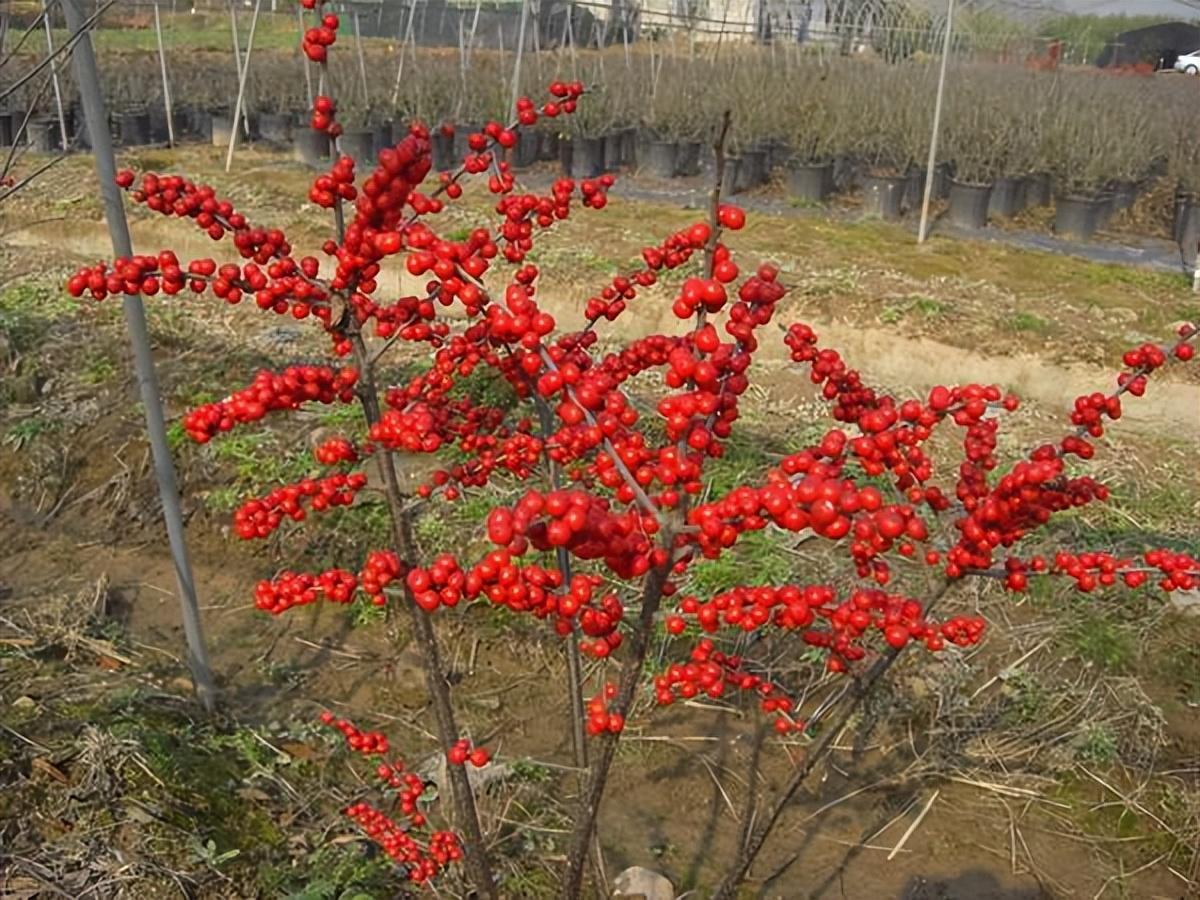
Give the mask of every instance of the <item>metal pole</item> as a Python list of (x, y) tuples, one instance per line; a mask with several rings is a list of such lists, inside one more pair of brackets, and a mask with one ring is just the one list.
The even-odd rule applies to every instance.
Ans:
[(519, 22), (519, 31), (517, 39), (516, 54), (513, 71), (510, 112), (515, 115), (517, 101), (520, 95), (520, 78), (523, 52), (524, 50), (530, 0), (522, 0), (521, 12)]
[[(188, 662), (197, 694), (205, 709), (211, 713), (215, 702), (215, 691), (202, 629), (193, 575), (189, 562), (173, 462), (167, 442), (164, 418), (144, 310), (137, 296), (125, 295), (122, 305), (133, 351), (136, 372), (170, 548), (178, 583), (180, 604), (188, 652)], [(74, 46), (72, 61), (92, 147), (99, 187), (115, 256), (132, 256), (132, 245), (121, 197), (115, 182), (115, 163), (90, 35), (85, 32)], [(82, 28), (84, 17), (78, 0), (61, 0), (68, 31), (73, 34)]]
[(954, 0), (947, 0), (947, 13), (945, 30), (932, 129), (923, 196), (922, 208), (918, 236), (918, 244), (922, 244), (926, 240), (928, 229), (928, 220), (936, 163), (941, 114), (943, 103), (948, 58), (950, 49), (953, 19)]
[(62, 98), (51, 28), (50, 15), (50, 10), (46, 0), (42, 0), (43, 16), (48, 54), (50, 61), (49, 65), (52, 78), (58, 119), (60, 128), (61, 146), (64, 153), (69, 148), (69, 140)]
[(364, 107), (369, 106), (369, 92), (364, 53), (360, 29), (360, 22), (357, 10), (353, 12), (353, 19), (355, 38), (362, 86)]
[(175, 147), (175, 136), (173, 119), (172, 101), (167, 69), (159, 9), (159, 4), (154, 2), (154, 14), (157, 42), (162, 80), (165, 111), (169, 142), (170, 146)]
[[(243, 116), (245, 87), (249, 68), (256, 26), (261, 8), (261, 0), (256, 0), (249, 33), (245, 55), (239, 76), (238, 94), (236, 99), (234, 116), (225, 164), (225, 171), (230, 172), (235, 148), (237, 141), (237, 122)], [(247, 118), (247, 134), (248, 132), (248, 116)]]

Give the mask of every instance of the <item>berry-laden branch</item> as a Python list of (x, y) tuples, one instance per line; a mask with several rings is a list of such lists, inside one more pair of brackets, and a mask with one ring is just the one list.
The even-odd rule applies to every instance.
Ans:
[[(1108, 497), (1101, 481), (1067, 472), (1066, 460), (1086, 462), (1124, 395), (1139, 396), (1163, 364), (1192, 360), (1198, 328), (1188, 324), (1168, 346), (1131, 350), (1114, 391), (1078, 398), (1067, 434), (1006, 465), (997, 452), (1000, 428), (1019, 401), (992, 384), (937, 385), (924, 397), (900, 398), (875, 390), (804, 322), (783, 329), (788, 352), (830, 403), (831, 428), (809, 446), (796, 447), (760, 480), (713, 493), (709, 471), (736, 432), (760, 347), (787, 292), (772, 264), (744, 267), (725, 238), (745, 226), (745, 213), (712, 193), (709, 216), (643, 248), (640, 262), (581, 300), (585, 327), (564, 333), (541, 297), (541, 272), (530, 253), (550, 228), (582, 207), (603, 210), (613, 178), (555, 181), (548, 193), (522, 192), (500, 152), (522, 139), (522, 130), (586, 102), (581, 84), (554, 82), (543, 104), (521, 97), (513, 124), (492, 121), (469, 138), (469, 151), (456, 171), (432, 174), (430, 131), (418, 122), (365, 173), (343, 156), (313, 180), (309, 200), (336, 216), (335, 235), (311, 255), (300, 255), (283, 231), (256, 225), (212, 188), (178, 176), (121, 172), (117, 179), (133, 203), (189, 223), (232, 251), (236, 261), (182, 260), (170, 249), (81, 269), (66, 284), (73, 296), (208, 297), (314, 323), (330, 338), (330, 357), (268, 372), (184, 416), (185, 433), (202, 444), (243, 425), (317, 404), (358, 403), (361, 423), (317, 447), (313, 476), (246, 499), (233, 518), (242, 539), (264, 539), (286, 522), (306, 524), (380, 486), (391, 517), (390, 540), (322, 572), (285, 571), (255, 586), (255, 606), (274, 615), (313, 602), (401, 604), (408, 613), (447, 767), (453, 831), (426, 833), (416, 787), (374, 734), (334, 721), (352, 745), (382, 757), (377, 772), (386, 789), (400, 791), (400, 819), (363, 799), (348, 811), (414, 882), (462, 878), (479, 897), (498, 895), (466, 764), (487, 764), (488, 750), (463, 743), (434, 620), (443, 608), (482, 602), (532, 616), (567, 645), (567, 659), (581, 653), (619, 665), (615, 683), (570, 678), (570, 706), (584, 706), (590, 753), (560, 890), (577, 898), (620, 736), (641, 690), (662, 706), (700, 695), (752, 694), (766, 729), (790, 736), (830, 717), (782, 793), (746, 834), (742, 852), (720, 890), (729, 897), (745, 877), (785, 804), (827, 750), (833, 734), (909, 645), (935, 652), (980, 641), (986, 624), (975, 617), (932, 618), (937, 599), (965, 577), (994, 577), (1019, 592), (1035, 577), (1068, 576), (1085, 592), (1118, 583), (1175, 590), (1200, 584), (1200, 561), (1162, 547), (1122, 555), (1100, 548), (1031, 556), (1024, 548), (1063, 512)], [(846, 568), (781, 584), (747, 582), (707, 597), (688, 579), (697, 563), (720, 558), (751, 533), (817, 536)], [(853, 677), (840, 702), (814, 713), (753, 657), (731, 652), (732, 637), (768, 635), (792, 654), (821, 650), (829, 671)], [(488, 496), (487, 551), (467, 560), (446, 546), (423, 560), (413, 539), (414, 516), (467, 495)], [(619, 320), (639, 296), (693, 260), (704, 260), (668, 298), (676, 327), (599, 346), (599, 325)], [(476, 175), (496, 201), (461, 240), (440, 233), (439, 216)], [(410, 497), (401, 489), (394, 458), (400, 453), (430, 454), (446, 460)], [(481, 377), (504, 379), (520, 402), (516, 412), (473, 399), (472, 383)], [(305, 33), (305, 53), (321, 64), (337, 37), (336, 17), (321, 13), (321, 24)], [(379, 290), (385, 268), (399, 264), (425, 284), (411, 296), (387, 297)], [(422, 361), (416, 372), (393, 384), (381, 367), (387, 351), (401, 343)], [(340, 127), (331, 97), (314, 99), (313, 126), (335, 139)], [(661, 624), (668, 659), (649, 685), (644, 662)], [(958, 429), (958, 445), (930, 441), (940, 428)], [(931, 579), (899, 579), (898, 559)], [(514, 503), (495, 490), (500, 480), (520, 488)], [(368, 485), (368, 458), (376, 460), (383, 485)]]

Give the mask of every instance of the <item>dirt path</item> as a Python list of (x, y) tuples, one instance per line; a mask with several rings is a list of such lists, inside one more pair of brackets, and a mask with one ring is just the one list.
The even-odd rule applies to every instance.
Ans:
[[(956, 347), (931, 338), (909, 336), (901, 329), (814, 318), (809, 312), (788, 315), (786, 304), (782, 322), (802, 318), (815, 328), (824, 346), (837, 347), (849, 363), (883, 384), (923, 391), (937, 384), (985, 383), (998, 385), (1024, 398), (1067, 413), (1072, 397), (1113, 388), (1116, 369), (1084, 365), (1064, 365), (1033, 355), (993, 355)], [(1144, 397), (1127, 401), (1122, 420), (1114, 425), (1113, 432), (1166, 429), (1184, 439), (1200, 439), (1200, 385), (1177, 382), (1160, 375)], [(4, 236), (11, 245), (42, 248), (68, 245), (75, 256), (101, 259), (110, 254), (109, 238), (102, 222), (55, 222), (14, 229)], [(133, 222), (135, 246), (146, 251), (169, 245), (185, 259), (211, 254), (213, 243), (177, 222)], [(620, 326), (621, 338), (676, 331), (681, 326), (667, 304), (644, 300), (633, 304)], [(553, 289), (543, 294), (543, 303), (567, 325), (575, 328), (583, 324), (575, 294)], [(418, 290), (419, 285), (397, 266), (387, 266), (378, 278), (383, 294)], [(760, 361), (781, 370), (787, 363), (786, 349), (780, 340), (766, 343)]]

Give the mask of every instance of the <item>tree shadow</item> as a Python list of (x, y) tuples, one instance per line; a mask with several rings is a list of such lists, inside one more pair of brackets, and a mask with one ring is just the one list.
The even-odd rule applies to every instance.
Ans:
[(897, 900), (1044, 900), (1052, 895), (1039, 888), (1015, 888), (1002, 886), (993, 873), (980, 869), (969, 869), (954, 877), (930, 879), (915, 875), (897, 896)]

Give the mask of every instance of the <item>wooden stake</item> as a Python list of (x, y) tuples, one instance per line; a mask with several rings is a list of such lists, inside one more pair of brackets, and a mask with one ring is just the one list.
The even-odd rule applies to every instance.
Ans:
[(918, 245), (923, 244), (927, 237), (929, 213), (936, 163), (941, 114), (943, 103), (948, 58), (950, 51), (954, 4), (954, 0), (947, 0), (947, 14), (936, 98), (927, 166), (918, 236)]
[[(261, 0), (256, 0), (250, 28), (244, 60), (240, 70), (238, 92), (233, 120), (234, 126), (231, 130), (225, 165), (225, 172), (230, 171), (237, 140), (237, 122), (245, 115), (244, 108), (244, 96), (256, 27), (261, 7)], [(249, 135), (248, 117), (246, 115), (246, 130)]]
[(311, 111), (314, 101), (314, 97), (311, 70), (311, 61), (303, 49), (302, 41), (306, 28), (304, 20), (303, 9), (298, 3), (296, 8), (300, 32), (301, 43), (299, 44), (301, 57), (303, 61), (309, 109)]
[(359, 15), (356, 9), (353, 14), (353, 19), (356, 47), (360, 71), (364, 107), (369, 107), (369, 92), (364, 53), (361, 35)]
[(520, 95), (520, 81), (522, 60), (525, 43), (525, 34), (527, 26), (530, 0), (522, 0), (521, 11), (519, 22), (519, 32), (517, 37), (516, 56), (513, 69), (510, 109), (510, 113), (515, 116), (517, 101)]
[(42, 0), (43, 16), (47, 48), (50, 61), (49, 65), (52, 78), (58, 119), (60, 128), (61, 146), (64, 153), (69, 148), (69, 140), (56, 61), (51, 29), (50, 10), (46, 0)]
[(157, 0), (154, 4), (154, 15), (157, 43), (161, 73), (165, 111), (168, 133), (169, 146), (175, 147), (175, 136), (173, 118), (172, 100), (168, 76), (160, 17), (159, 5)]
[[(235, 0), (230, 0), (229, 6), (231, 21), (231, 28), (236, 70), (240, 85), (242, 76), (242, 56), (235, 4)], [(247, 139), (250, 134), (249, 124), (247, 115), (243, 125)], [(232, 124), (235, 132), (239, 121), (235, 118)]]
[[(393, 108), (397, 106), (404, 68), (405, 54), (405, 48), (412, 39), (415, 12), (417, 0), (410, 0), (408, 20), (400, 48), (397, 74), (393, 91), (391, 104)], [(413, 51), (415, 57), (415, 47)]]

